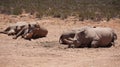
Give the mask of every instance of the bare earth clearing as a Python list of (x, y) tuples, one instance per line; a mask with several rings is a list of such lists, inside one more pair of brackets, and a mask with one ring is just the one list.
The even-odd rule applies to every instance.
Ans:
[[(41, 20), (33, 17), (20, 17), (4, 15), (0, 15), (0, 30), (2, 30), (4, 29), (11, 24), (15, 23), (17, 21), (28, 21), (26, 22), (32, 21), (30, 22), (38, 21), (39, 23), (47, 28), (49, 32), (47, 37), (34, 40), (30, 41), (29, 40), (25, 40), (20, 37), (17, 39), (15, 40), (11, 38), (14, 36), (8, 36), (4, 34), (0, 34), (0, 67), (119, 67), (120, 65), (120, 19), (117, 19), (111, 20), (108, 22), (96, 22), (88, 21), (88, 20), (83, 22), (79, 21), (77, 21), (77, 19), (71, 17), (65, 20), (59, 20), (61, 19), (46, 17), (48, 18), (42, 18)], [(115, 47), (105, 48), (65, 48), (68, 46), (62, 45), (61, 45), (58, 43), (59, 37), (61, 33), (67, 30), (78, 28), (86, 25), (91, 26), (95, 26), (110, 27), (114, 29), (118, 36), (118, 38), (116, 42)]]

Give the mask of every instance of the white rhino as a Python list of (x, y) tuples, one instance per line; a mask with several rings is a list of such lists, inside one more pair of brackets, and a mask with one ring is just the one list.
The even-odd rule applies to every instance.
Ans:
[(75, 35), (75, 36), (71, 44), (69, 44), (69, 48), (70, 47), (72, 43), (74, 46), (75, 47), (94, 47), (92, 48), (101, 47), (111, 47), (114, 43), (114, 42), (117, 38), (117, 36), (113, 29), (109, 28), (95, 27), (96, 28), (88, 27), (82, 27)]

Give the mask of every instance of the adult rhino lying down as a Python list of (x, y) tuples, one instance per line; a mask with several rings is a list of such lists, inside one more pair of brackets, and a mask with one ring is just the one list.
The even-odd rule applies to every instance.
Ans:
[(3, 31), (0, 32), (1, 33), (10, 35), (14, 35), (13, 39), (17, 39), (19, 36), (23, 36), (29, 32), (30, 31), (32, 30), (30, 29), (39, 28), (40, 28), (39, 24), (35, 23), (31, 23), (21, 22), (17, 22), (17, 23), (12, 25), (8, 27)]
[(91, 47), (95, 48), (100, 47), (112, 47), (110, 46), (114, 45), (114, 42), (117, 38), (117, 36), (113, 29), (109, 28), (95, 27), (97, 28), (87, 27), (82, 27), (75, 35), (74, 40), (73, 38), (72, 42), (70, 42), (69, 46), (70, 48), (73, 43), (74, 47)]

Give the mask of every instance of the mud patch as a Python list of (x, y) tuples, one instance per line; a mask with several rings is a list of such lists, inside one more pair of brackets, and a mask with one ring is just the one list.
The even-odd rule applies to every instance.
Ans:
[(41, 46), (47, 48), (51, 48), (62, 49), (66, 49), (67, 47), (67, 45), (63, 45), (61, 44), (57, 41), (54, 41), (50, 42), (41, 42)]

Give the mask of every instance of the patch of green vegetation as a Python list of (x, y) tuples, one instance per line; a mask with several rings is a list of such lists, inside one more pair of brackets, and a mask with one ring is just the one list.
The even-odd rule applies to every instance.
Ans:
[(31, 13), (32, 15), (35, 12), (37, 12), (37, 17), (42, 17), (43, 15), (46, 16), (50, 16), (57, 17), (63, 19), (67, 18), (67, 16), (72, 16), (70, 15), (78, 16), (78, 18), (90, 19), (99, 18), (112, 18), (116, 17), (120, 18), (120, 0), (0, 0), (0, 11), (1, 13), (12, 14), (16, 14), (16, 15), (21, 13), (23, 9), (27, 12)]

